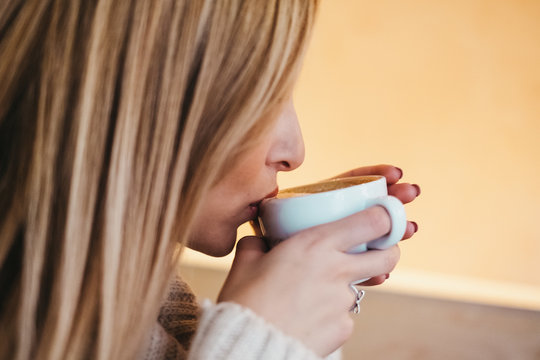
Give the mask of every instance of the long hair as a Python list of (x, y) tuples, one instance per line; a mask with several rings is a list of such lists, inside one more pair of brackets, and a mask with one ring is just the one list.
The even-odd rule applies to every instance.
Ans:
[(251, 143), (261, 138), (270, 124), (260, 120), (292, 88), (316, 12), (317, 0), (152, 0), (12, 0), (0, 2), (0, 358), (31, 359), (89, 358), (104, 359), (131, 359), (138, 351), (157, 316), (159, 305), (177, 260), (176, 244), (186, 244), (201, 197)]

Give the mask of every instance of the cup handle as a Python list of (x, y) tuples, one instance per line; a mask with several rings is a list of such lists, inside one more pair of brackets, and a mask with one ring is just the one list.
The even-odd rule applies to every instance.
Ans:
[(374, 206), (382, 206), (386, 209), (390, 216), (392, 225), (389, 233), (382, 237), (371, 241), (366, 244), (361, 244), (349, 250), (349, 253), (360, 253), (365, 251), (368, 249), (386, 249), (398, 243), (402, 238), (405, 232), (407, 221), (404, 207), (400, 200), (392, 196), (381, 197), (368, 199), (366, 203), (366, 208)]

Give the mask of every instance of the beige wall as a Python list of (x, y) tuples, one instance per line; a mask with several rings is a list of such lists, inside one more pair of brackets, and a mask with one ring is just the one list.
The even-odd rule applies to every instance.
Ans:
[(408, 1), (324, 0), (314, 36), (296, 92), (297, 108), (305, 137), (307, 156), (304, 165), (295, 173), (281, 176), (280, 183), (285, 186), (321, 179), (360, 165), (390, 163), (404, 168), (406, 181), (416, 182), (422, 186), (422, 196), (407, 208), (409, 217), (419, 223), (420, 231), (413, 239), (402, 245), (402, 260), (387, 286), (426, 293), (440, 291), (448, 297), (461, 292), (460, 298), (489, 296), (497, 301), (509, 295), (508, 303), (519, 306), (522, 299), (530, 307), (540, 308), (540, 4), (537, 0), (521, 1), (482, 0), (450, 1), (414, 0)]
[(540, 1), (495, 1), (491, 0), (443, 1), (420, 0), (402, 1), (326, 0), (323, 4), (313, 41), (297, 91), (296, 99), (308, 154), (302, 171), (283, 179), (289, 182), (317, 179), (361, 164), (390, 163), (402, 166), (406, 175), (405, 180), (420, 183), (423, 192), (420, 198), (407, 209), (410, 217), (418, 222), (420, 231), (411, 242), (403, 245), (401, 267), (540, 286)]

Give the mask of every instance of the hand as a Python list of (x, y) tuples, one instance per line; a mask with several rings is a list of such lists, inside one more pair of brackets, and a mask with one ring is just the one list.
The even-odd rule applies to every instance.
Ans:
[(322, 225), (305, 230), (284, 241), (268, 252), (264, 241), (258, 237), (247, 237), (240, 240), (237, 246), (235, 259), (228, 277), (219, 296), (217, 301), (231, 301), (247, 307), (289, 335), (298, 339), (320, 356), (326, 356), (341, 346), (352, 334), (353, 322), (348, 311), (354, 302), (354, 296), (348, 285), (357, 279), (379, 277), (392, 271), (399, 258), (399, 250), (397, 246), (384, 250), (374, 250), (359, 254), (348, 254), (346, 251), (355, 245), (373, 240), (382, 236), (390, 230), (391, 223), (388, 215), (384, 208), (376, 206), (332, 223)]
[[(388, 191), (389, 195), (395, 196), (404, 204), (410, 203), (420, 195), (421, 191), (419, 186), (415, 184), (403, 183), (397, 183), (402, 178), (403, 174), (402, 169), (389, 165), (383, 165), (367, 166), (351, 170), (335, 177), (336, 178), (353, 176), (374, 175), (380, 175), (385, 176), (388, 186)], [(411, 238), (418, 230), (418, 226), (416, 222), (408, 221), (405, 233), (404, 232), (403, 240)], [(386, 275), (372, 278), (361, 285), (378, 285), (384, 282), (388, 278), (389, 274)]]
[[(352, 176), (373, 175), (380, 175), (385, 176), (387, 182), (389, 195), (397, 197), (402, 203), (406, 204), (411, 202), (419, 196), (421, 192), (420, 187), (416, 184), (402, 183), (398, 184), (398, 181), (402, 178), (403, 174), (402, 170), (396, 167), (390, 165), (386, 165), (379, 165), (363, 167), (351, 170), (335, 177), (335, 178)], [(418, 229), (418, 225), (414, 222), (409, 221), (403, 239), (407, 239), (413, 236)]]

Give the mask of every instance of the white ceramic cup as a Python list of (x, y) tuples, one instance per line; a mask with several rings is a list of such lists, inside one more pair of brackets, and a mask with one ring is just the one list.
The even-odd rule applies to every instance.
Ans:
[(360, 253), (370, 249), (383, 249), (391, 247), (402, 239), (406, 228), (406, 217), (403, 205), (397, 198), (388, 195), (386, 180), (383, 176), (359, 176), (336, 179), (282, 190), (276, 198), (266, 199), (261, 203), (259, 215), (259, 223), (262, 234), (267, 240), (271, 247), (304, 229), (338, 220), (376, 205), (384, 206), (390, 216), (392, 225), (391, 230), (387, 235), (369, 242), (355, 246), (348, 251), (352, 253)]

